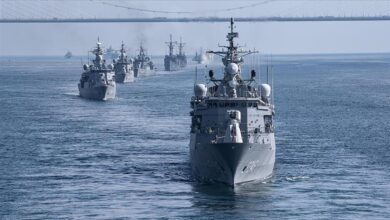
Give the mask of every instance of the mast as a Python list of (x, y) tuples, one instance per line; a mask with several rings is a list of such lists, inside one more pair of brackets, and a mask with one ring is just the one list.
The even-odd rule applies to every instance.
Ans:
[(93, 61), (94, 65), (99, 68), (99, 69), (103, 67), (105, 61), (104, 61), (103, 57), (104, 51), (103, 53), (103, 48), (101, 47), (101, 43), (99, 37), (98, 38), (97, 45), (95, 49), (91, 51), (89, 52), (91, 52), (95, 55), (95, 59)]
[(103, 55), (103, 51), (101, 47), (101, 43), (99, 39), (99, 38), (98, 36), (97, 47), (95, 48), (96, 49), (92, 51), (96, 56), (101, 55)]
[(168, 42), (164, 42), (168, 45), (169, 49), (169, 56), (173, 56), (174, 44), (177, 44), (177, 42), (173, 42), (172, 40), (172, 36), (170, 33), (170, 41)]
[(228, 51), (230, 51), (229, 56), (230, 54), (230, 60), (233, 61), (234, 57), (237, 53), (234, 53), (237, 51), (237, 47), (234, 46), (234, 38), (237, 37), (238, 39), (238, 32), (234, 32), (234, 20), (235, 19), (231, 18), (230, 25), (230, 33), (228, 33), (227, 38), (227, 39), (229, 42), (229, 43)]
[(178, 46), (179, 48), (179, 55), (182, 56), (184, 55), (183, 50), (185, 43), (182, 42), (182, 38), (180, 36), (180, 42)]
[(139, 59), (143, 61), (145, 57), (144, 49), (142, 45), (142, 41), (140, 44), (140, 46)]
[(125, 50), (123, 41), (122, 40), (121, 48), (120, 53), (121, 51), (120, 59), (123, 63), (124, 60), (126, 55), (126, 50)]
[(229, 44), (228, 46), (218, 46), (222, 48), (227, 48), (227, 51), (207, 51), (207, 53), (210, 53), (215, 54), (222, 57), (222, 61), (226, 67), (229, 63), (235, 63), (239, 65), (244, 62), (243, 61), (242, 57), (249, 55), (249, 54), (258, 53), (258, 51), (254, 51), (248, 50), (249, 51), (241, 50), (237, 50), (242, 47), (234, 43), (234, 38), (238, 38), (238, 32), (233, 31), (235, 27), (234, 24), (234, 20), (232, 17), (230, 20), (230, 31), (227, 35), (226, 37)]

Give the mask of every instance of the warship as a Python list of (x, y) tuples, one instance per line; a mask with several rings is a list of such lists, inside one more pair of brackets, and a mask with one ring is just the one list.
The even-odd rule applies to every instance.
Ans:
[(119, 53), (114, 49), (113, 49), (111, 45), (110, 46), (108, 49), (106, 49), (105, 53), (107, 58), (108, 57), (110, 59), (117, 59), (119, 57)]
[(85, 64), (83, 66), (84, 71), (81, 76), (80, 81), (78, 85), (79, 91), (80, 96), (84, 98), (98, 100), (106, 100), (115, 98), (116, 92), (116, 86), (112, 63), (106, 66), (103, 56), (104, 52), (98, 38), (97, 46), (90, 52), (95, 55), (95, 59), (92, 60), (93, 64), (89, 65)]
[(177, 57), (178, 56), (174, 55), (174, 46), (175, 46), (177, 42), (173, 42), (172, 39), (172, 35), (170, 35), (170, 41), (165, 43), (168, 45), (169, 50), (169, 54), (167, 55), (165, 55), (164, 62), (165, 71), (174, 71), (179, 70), (179, 66), (180, 67), (178, 63)]
[(234, 38), (238, 38), (238, 32), (234, 32), (234, 22), (233, 17), (230, 22), (230, 31), (227, 35), (228, 46), (219, 46), (228, 49), (220, 51), (208, 51), (208, 52), (222, 57), (224, 67), (223, 78), (217, 79), (214, 75), (214, 70), (209, 70), (209, 84), (194, 84), (194, 95), (191, 100), (191, 114), (192, 119), (190, 135), (190, 158), (192, 174), (198, 180), (209, 182), (220, 182), (233, 186), (241, 183), (264, 180), (272, 175), (275, 161), (275, 144), (273, 120), (274, 112), (274, 107), (271, 95), (271, 86), (269, 82), (262, 84), (256, 81), (256, 70), (251, 70), (249, 79), (244, 79), (242, 73), (243, 57), (258, 51), (250, 51), (239, 50), (240, 46), (234, 43)]
[(133, 82), (134, 80), (133, 60), (132, 59), (128, 60), (124, 46), (125, 46), (123, 42), (122, 41), (121, 48), (119, 57), (117, 60), (113, 60), (114, 65), (115, 77), (115, 81), (118, 83), (122, 83)]
[(199, 64), (205, 64), (209, 62), (211, 59), (212, 61), (212, 54), (206, 53), (203, 52), (202, 48), (201, 48), (199, 53), (196, 51), (195, 55), (192, 60), (198, 63)]
[(134, 73), (135, 77), (140, 77), (138, 76), (146, 75), (150, 74), (154, 72), (154, 65), (149, 56), (147, 56), (145, 50), (141, 43), (138, 56), (134, 59), (134, 64), (133, 62), (134, 68)]
[(185, 54), (184, 53), (183, 49), (185, 44), (180, 39), (180, 43), (178, 44), (179, 50), (179, 54), (175, 55), (174, 52), (174, 48), (176, 44), (177, 46), (177, 42), (172, 41), (172, 35), (170, 35), (170, 41), (166, 43), (169, 49), (169, 54), (165, 56), (164, 61), (165, 72), (166, 71), (176, 71), (182, 68), (185, 68), (187, 64), (187, 59)]
[(68, 59), (72, 58), (73, 54), (69, 51), (67, 51), (67, 53), (63, 56)]

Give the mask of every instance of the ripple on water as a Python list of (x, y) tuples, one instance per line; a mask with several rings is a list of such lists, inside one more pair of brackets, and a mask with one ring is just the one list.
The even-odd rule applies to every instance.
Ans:
[[(152, 76), (139, 78), (134, 83), (118, 86), (118, 98), (108, 102), (98, 102), (81, 99), (78, 95), (77, 84), (81, 68), (78, 61), (71, 61), (65, 65), (62, 59), (38, 59), (7, 62), (0, 60), (2, 81), (7, 83), (0, 84), (0, 139), (0, 218), (19, 219), (98, 218), (102, 219), (123, 218), (138, 218), (251, 219), (282, 219), (286, 218), (303, 219), (385, 219), (390, 216), (389, 205), (390, 194), (389, 181), (390, 155), (388, 149), (390, 125), (388, 121), (390, 82), (388, 55), (361, 55), (344, 57), (334, 56), (306, 56), (274, 57), (277, 153), (274, 175), (269, 179), (232, 188), (222, 185), (196, 182), (190, 175), (189, 158), (189, 103), (194, 81), (192, 67), (180, 72), (161, 72)], [(162, 63), (156, 59), (157, 66), (162, 67)]]

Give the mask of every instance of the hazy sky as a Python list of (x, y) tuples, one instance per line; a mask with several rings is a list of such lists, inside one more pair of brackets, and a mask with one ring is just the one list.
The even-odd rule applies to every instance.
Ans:
[[(97, 35), (106, 46), (111, 45), (115, 48), (119, 48), (122, 40), (126, 43), (133, 54), (140, 41), (144, 42), (150, 54), (163, 55), (167, 50), (165, 43), (169, 38), (169, 33), (173, 34), (175, 41), (181, 36), (186, 43), (186, 54), (193, 54), (195, 50), (201, 47), (205, 49), (217, 49), (217, 43), (225, 44), (225, 37), (228, 30), (228, 23), (82, 23), (61, 23), (57, 24), (0, 24), (0, 56), (10, 55), (14, 56), (33, 55), (64, 55), (68, 49), (75, 54), (84, 54), (95, 45)], [(236, 23), (237, 30), (240, 34), (239, 43), (246, 45), (250, 49), (255, 48), (264, 53), (283, 54), (312, 53), (363, 53), (390, 52), (390, 21), (366, 21), (364, 22), (279, 22), (257, 23)], [(279, 10), (279, 15), (328, 15), (331, 8), (335, 8), (338, 1), (331, 1), (325, 5), (316, 1), (312, 1), (311, 5), (301, 3), (295, 6), (287, 1), (276, 1), (277, 5), (266, 4), (262, 9), (257, 7), (225, 13), (215, 12), (211, 13), (226, 17), (227, 14), (244, 17), (258, 15), (275, 15), (276, 10), (270, 13), (274, 7), (284, 7), (284, 14)], [(176, 1), (144, 1), (136, 7), (178, 11), (198, 11), (202, 9), (212, 11), (218, 9), (218, 5), (228, 8), (251, 4), (255, 1), (216, 1), (206, 4), (189, 1), (180, 2)], [(345, 8), (332, 15), (338, 15), (345, 13), (356, 15), (364, 13), (363, 7), (368, 8), (367, 13), (373, 15), (384, 14), (383, 10), (390, 5), (389, 1), (378, 1), (380, 5), (373, 1), (368, 5), (364, 2), (356, 8), (350, 6), (346, 3), (338, 4)], [(128, 10), (109, 8), (118, 13), (117, 17), (125, 16), (134, 17), (156, 17), (162, 15), (137, 12), (132, 13)], [(1, 8), (2, 17), (9, 17), (13, 13), (4, 13), (4, 11), (10, 11), (13, 5), (9, 4)], [(176, 3), (174, 7), (166, 7), (167, 3)], [(98, 5), (94, 11), (102, 10), (102, 5)], [(84, 2), (73, 1), (83, 6)], [(63, 12), (62, 16), (72, 14)], [(129, 5), (133, 2), (123, 2)], [(263, 10), (266, 6), (270, 10)], [(169, 14), (169, 16), (183, 16)], [(261, 13), (255, 12), (261, 9)]]

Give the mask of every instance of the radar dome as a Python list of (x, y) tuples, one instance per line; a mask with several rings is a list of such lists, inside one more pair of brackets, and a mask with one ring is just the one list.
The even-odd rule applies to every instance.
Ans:
[(238, 73), (239, 68), (237, 64), (235, 63), (229, 63), (226, 67), (225, 69), (228, 74), (230, 75), (234, 75)]
[(197, 84), (194, 86), (194, 90), (195, 96), (199, 97), (203, 97), (206, 96), (207, 90), (207, 89), (206, 85), (202, 84)]
[(112, 70), (114, 68), (113, 64), (109, 64), (108, 67), (108, 69)]
[(269, 97), (271, 93), (271, 86), (268, 84), (261, 84), (261, 95), (264, 97)]
[(87, 66), (89, 65), (85, 64), (84, 63), (83, 68), (86, 72), (87, 71), (89, 67)]

